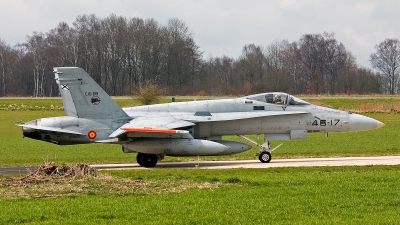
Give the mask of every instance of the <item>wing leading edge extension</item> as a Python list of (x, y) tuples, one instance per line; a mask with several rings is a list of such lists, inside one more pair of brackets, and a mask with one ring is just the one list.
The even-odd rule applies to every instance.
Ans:
[(255, 118), (270, 117), (277, 116), (296, 115), (305, 114), (309, 114), (309, 112), (301, 111), (264, 111), (260, 112), (244, 112), (222, 113), (211, 113), (207, 116), (195, 116), (197, 115), (189, 116), (185, 117), (185, 121), (192, 122), (216, 122), (221, 121), (242, 120)]

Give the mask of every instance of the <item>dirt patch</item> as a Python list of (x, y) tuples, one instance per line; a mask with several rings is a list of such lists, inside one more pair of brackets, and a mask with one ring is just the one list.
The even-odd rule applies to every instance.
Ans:
[(48, 163), (35, 170), (29, 172), (26, 176), (18, 178), (10, 178), (0, 179), (0, 201), (5, 199), (28, 198), (52, 198), (83, 195), (143, 195), (175, 193), (180, 193), (192, 188), (205, 189), (212, 189), (219, 188), (222, 184), (218, 182), (214, 183), (204, 182), (202, 183), (190, 180), (134, 180), (127, 178), (114, 177), (104, 174), (97, 174), (96, 170), (88, 165), (84, 164), (64, 165), (57, 165), (54, 163)]
[(34, 170), (30, 170), (27, 175), (21, 178), (8, 178), (0, 181), (0, 186), (17, 187), (24, 187), (28, 186), (32, 184), (37, 184), (52, 181), (60, 181), (80, 178), (89, 177), (97, 177), (97, 171), (93, 168), (86, 164), (73, 164), (69, 165), (65, 164), (61, 165), (57, 165), (53, 162), (51, 162), (41, 166)]

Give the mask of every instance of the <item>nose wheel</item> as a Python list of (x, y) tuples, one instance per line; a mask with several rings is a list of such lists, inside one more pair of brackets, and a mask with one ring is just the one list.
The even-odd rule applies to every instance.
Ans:
[(259, 160), (263, 163), (269, 163), (271, 160), (272, 159), (271, 152), (275, 150), (281, 146), (282, 144), (282, 143), (275, 147), (276, 148), (270, 149), (270, 147), (269, 142), (265, 142), (261, 147), (261, 149), (258, 155)]
[(270, 152), (266, 151), (261, 151), (258, 156), (259, 160), (263, 163), (268, 163), (270, 162), (272, 157)]

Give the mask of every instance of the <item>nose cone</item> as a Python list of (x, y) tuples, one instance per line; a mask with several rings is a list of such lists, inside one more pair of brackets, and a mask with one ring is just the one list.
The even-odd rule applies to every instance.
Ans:
[(377, 120), (373, 119), (372, 118), (357, 114), (350, 114), (349, 117), (348, 121), (349, 125), (349, 131), (362, 131), (375, 129), (383, 127), (384, 125), (383, 123)]

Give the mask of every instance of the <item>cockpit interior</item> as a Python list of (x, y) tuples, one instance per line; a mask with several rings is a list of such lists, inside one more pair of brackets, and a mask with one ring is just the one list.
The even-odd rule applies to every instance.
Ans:
[(268, 92), (270, 93), (265, 93), (252, 95), (244, 97), (244, 98), (257, 101), (273, 104), (284, 105), (309, 105), (310, 103), (288, 94), (280, 92)]

